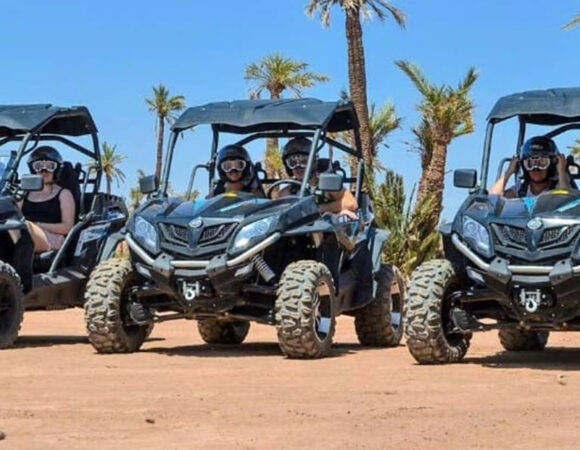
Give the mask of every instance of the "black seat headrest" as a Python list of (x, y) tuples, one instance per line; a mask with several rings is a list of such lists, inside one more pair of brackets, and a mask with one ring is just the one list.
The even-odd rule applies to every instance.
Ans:
[(65, 161), (62, 166), (59, 173), (57, 182), (59, 186), (63, 188), (68, 189), (72, 194), (75, 201), (76, 215), (78, 215), (80, 210), (80, 190), (79, 175), (78, 173), (70, 162)]

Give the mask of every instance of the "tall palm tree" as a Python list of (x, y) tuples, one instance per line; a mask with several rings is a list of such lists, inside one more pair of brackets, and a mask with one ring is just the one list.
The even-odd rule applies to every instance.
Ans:
[[(129, 197), (131, 201), (130, 210), (133, 211), (139, 207), (144, 197), (144, 195), (138, 184), (136, 187), (131, 188), (129, 193)], [(145, 172), (141, 169), (137, 169), (137, 175), (138, 181), (145, 176)]]
[(563, 27), (564, 28), (562, 29), (567, 31), (579, 25), (580, 23), (580, 13), (577, 13), (570, 22), (566, 23)]
[(365, 158), (370, 159), (372, 155), (373, 144), (371, 132), (369, 128), (369, 113), (368, 109), (365, 60), (361, 19), (370, 19), (374, 16), (383, 21), (390, 15), (398, 25), (404, 28), (406, 21), (404, 13), (395, 7), (387, 0), (310, 0), (305, 12), (312, 17), (318, 12), (323, 26), (330, 26), (331, 10), (334, 5), (341, 7), (345, 13), (346, 19), (346, 35), (348, 47), (348, 67), (350, 92), (357, 114), (360, 125), (361, 141)]
[(421, 203), (430, 191), (435, 195), (434, 206), (438, 222), (441, 213), (445, 171), (448, 146), (456, 138), (474, 131), (473, 111), (475, 106), (470, 96), (471, 89), (479, 76), (474, 68), (470, 68), (464, 78), (455, 89), (448, 85), (435, 85), (426, 79), (419, 67), (407, 61), (396, 61), (396, 65), (406, 74), (423, 97), (418, 109), (422, 116), (421, 123), (418, 127), (414, 128), (414, 133), (418, 138), (421, 149), (422, 174), (419, 186), (417, 202)]
[(120, 187), (120, 182), (124, 182), (126, 177), (124, 173), (119, 166), (126, 157), (117, 153), (117, 146), (103, 141), (102, 147), (101, 158), (102, 169), (106, 180), (106, 190), (107, 194), (111, 194), (111, 184), (114, 179), (117, 183), (117, 187)]
[[(301, 97), (304, 89), (312, 87), (318, 82), (327, 82), (330, 78), (325, 75), (308, 71), (309, 64), (301, 61), (296, 61), (286, 57), (279, 52), (276, 52), (266, 56), (259, 61), (248, 64), (245, 68), (244, 79), (253, 83), (250, 93), (250, 98), (259, 99), (264, 90), (268, 91), (271, 99), (280, 99), (285, 90), (292, 91), (295, 97)], [(266, 172), (270, 178), (280, 175), (270, 162), (279, 160), (278, 140), (272, 138), (267, 140), (266, 157)]]
[(153, 98), (147, 98), (146, 101), (150, 111), (155, 113), (158, 119), (157, 126), (157, 149), (156, 168), (155, 175), (160, 178), (161, 174), (163, 155), (163, 147), (165, 127), (165, 122), (171, 122), (175, 117), (173, 113), (185, 109), (185, 99), (183, 95), (170, 96), (170, 92), (162, 83), (157, 86), (153, 86)]

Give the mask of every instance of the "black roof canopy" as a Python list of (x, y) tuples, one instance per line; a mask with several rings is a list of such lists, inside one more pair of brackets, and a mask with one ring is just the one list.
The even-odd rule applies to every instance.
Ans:
[(240, 100), (228, 102), (219, 102), (188, 108), (177, 120), (171, 128), (175, 131), (181, 131), (202, 124), (210, 124), (222, 131), (240, 134), (284, 129), (319, 128), (327, 126), (328, 132), (337, 132), (349, 130), (359, 126), (352, 102), (327, 102), (311, 98), (303, 99), (257, 100)]
[(47, 104), (38, 104), (36, 105), (0, 105), (0, 137), (4, 137), (27, 133), (41, 130), (43, 133), (70, 136), (80, 136), (93, 133), (97, 131), (95, 124), (87, 108), (82, 106), (70, 107), (60, 107)]
[(580, 87), (573, 87), (569, 88), (558, 88), (543, 90), (536, 90), (517, 93), (502, 97), (497, 101), (487, 119), (492, 122), (498, 122), (516, 116), (520, 116), (521, 120), (527, 123), (542, 125), (558, 125), (580, 121)]

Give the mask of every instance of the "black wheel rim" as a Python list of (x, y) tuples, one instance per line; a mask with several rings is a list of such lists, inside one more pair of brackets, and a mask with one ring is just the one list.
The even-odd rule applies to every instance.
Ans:
[(449, 345), (456, 346), (460, 344), (463, 339), (463, 334), (457, 332), (451, 314), (457, 300), (453, 300), (453, 294), (461, 288), (457, 284), (452, 284), (446, 288), (442, 304), (441, 312), (442, 314), (442, 328), (445, 338)]
[(0, 280), (0, 335), (6, 333), (12, 326), (17, 314), (17, 293), (15, 289), (11, 284), (4, 280)]
[(143, 326), (136, 324), (131, 317), (130, 311), (131, 297), (132, 296), (131, 291), (136, 284), (135, 282), (131, 280), (127, 282), (122, 291), (120, 309), (121, 317), (121, 321), (123, 325), (123, 329), (128, 336), (133, 336), (139, 333), (143, 328)]
[(391, 286), (390, 300), (391, 298), (391, 308), (390, 312), (391, 320), (390, 322), (393, 329), (397, 331), (401, 328), (402, 322), (402, 313), (404, 293), (402, 284), (399, 278), (396, 277)]

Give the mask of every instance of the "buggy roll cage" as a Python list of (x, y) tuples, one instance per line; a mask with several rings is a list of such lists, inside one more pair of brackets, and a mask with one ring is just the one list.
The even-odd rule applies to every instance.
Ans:
[[(304, 124), (297, 122), (285, 122), (244, 125), (237, 126), (230, 123), (220, 123), (213, 117), (207, 121), (195, 121), (189, 118), (184, 119), (185, 125), (173, 126), (167, 149), (162, 177), (158, 193), (166, 197), (174, 150), (179, 136), (186, 130), (200, 124), (211, 124), (212, 130), (212, 140), (210, 160), (207, 164), (199, 164), (193, 169), (188, 186), (188, 193), (192, 190), (193, 180), (198, 169), (203, 168), (207, 169), (209, 173), (209, 187), (213, 185), (215, 174), (215, 162), (218, 150), (220, 133), (239, 134), (246, 134), (253, 129), (252, 133), (235, 143), (245, 145), (257, 139), (307, 137), (313, 139), (304, 176), (298, 196), (304, 198), (314, 168), (315, 156), (326, 143), (358, 159), (355, 179), (355, 197), (360, 204), (362, 197), (362, 184), (364, 177), (364, 162), (361, 152), (356, 150), (362, 148), (357, 117), (351, 102), (334, 104), (328, 103), (326, 105), (334, 105), (334, 109), (320, 123)], [(352, 117), (340, 123), (341, 131), (352, 131), (355, 144), (355, 149), (330, 137), (328, 133), (336, 131), (337, 124), (332, 120), (346, 113), (351, 113)], [(324, 103), (314, 99), (300, 99), (295, 102), (302, 102), (303, 106), (314, 105), (318, 106)], [(292, 102), (292, 100), (272, 102), (274, 106), (279, 105), (283, 102)], [(265, 101), (257, 101), (258, 107), (269, 104)], [(213, 103), (200, 108), (202, 110), (211, 109)], [(188, 114), (186, 110), (178, 120), (179, 123)], [(222, 104), (217, 106), (223, 108)]]
[[(91, 117), (86, 108), (71, 108), (71, 110), (53, 107), (49, 105), (42, 105), (49, 109), (53, 108), (56, 112), (28, 129), (11, 129), (5, 126), (1, 128), (7, 136), (0, 138), (0, 147), (12, 142), (20, 142), (18, 150), (12, 152), (12, 156), (3, 176), (3, 180), (12, 187), (17, 183), (18, 175), (17, 171), (24, 157), (36, 149), (39, 143), (45, 141), (59, 142), (88, 157), (94, 161), (86, 172), (81, 188), (81, 209), (88, 184), (93, 184), (92, 194), (96, 194), (99, 190), (102, 176), (102, 165), (97, 130)], [(92, 150), (72, 140), (65, 136), (73, 136), (77, 137), (90, 135), (92, 143)], [(65, 127), (70, 119), (70, 131), (61, 134), (51, 133), (43, 134), (44, 130), (57, 127)], [(74, 122), (80, 119), (86, 122), (82, 131), (75, 127)], [(35, 109), (40, 105), (32, 105), (30, 109)], [(27, 106), (23, 106), (21, 111), (26, 111)], [(95, 172), (95, 176), (91, 178), (91, 172)]]

